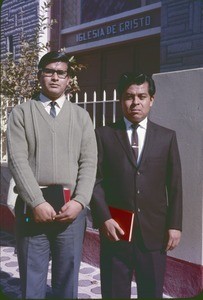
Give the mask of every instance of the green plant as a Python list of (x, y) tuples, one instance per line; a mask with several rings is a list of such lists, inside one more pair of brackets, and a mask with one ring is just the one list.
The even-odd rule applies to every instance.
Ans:
[[(40, 41), (40, 37), (42, 37), (47, 27), (51, 27), (58, 21), (52, 20), (48, 22), (48, 18), (45, 16), (47, 12), (51, 5), (51, 1), (46, 1), (42, 7), (38, 17), (39, 21), (36, 27), (36, 31), (32, 38), (33, 39), (28, 40), (23, 34), (21, 37), (20, 49), (19, 58), (17, 59), (14, 58), (11, 53), (7, 53), (5, 59), (0, 63), (1, 73), (1, 82), (0, 93), (5, 96), (13, 99), (14, 104), (18, 103), (20, 99), (29, 99), (40, 90), (40, 87), (37, 80), (37, 66), (40, 53), (46, 50), (48, 51), (51, 43), (44, 44)], [(72, 94), (79, 91), (79, 86), (77, 80), (76, 72), (81, 70), (84, 67), (80, 64), (78, 64), (73, 56), (71, 56), (69, 61), (72, 71), (72, 77), (70, 83), (69, 92)], [(62, 49), (58, 51), (66, 51)]]
[(38, 17), (39, 20), (34, 34), (29, 40), (23, 32), (20, 38), (20, 48), (18, 58), (13, 57), (12, 53), (6, 53), (5, 59), (1, 61), (0, 65), (1, 69), (1, 86), (0, 93), (5, 97), (13, 100), (14, 105), (18, 103), (22, 99), (27, 99), (31, 98), (33, 92), (34, 92), (38, 89), (37, 76), (37, 66), (38, 58), (41, 52), (47, 49), (48, 51), (48, 44), (45, 45), (40, 42), (40, 38), (43, 34), (43, 32), (47, 27), (55, 23), (57, 21), (51, 21), (50, 24), (46, 24), (48, 18), (44, 16), (52, 3), (50, 1), (46, 1), (42, 7)]
[[(6, 127), (8, 106), (12, 106), (30, 99), (40, 91), (40, 86), (37, 79), (38, 68), (37, 68), (39, 57), (42, 52), (49, 51), (50, 47), (50, 42), (45, 44), (42, 43), (40, 38), (44, 35), (46, 29), (51, 27), (58, 21), (48, 19), (47, 13), (52, 4), (50, 0), (46, 0), (42, 5), (38, 15), (38, 23), (32, 38), (27, 38), (25, 34), (22, 34), (20, 40), (20, 48), (18, 58), (13, 57), (12, 53), (6, 53), (5, 59), (0, 62), (0, 69), (1, 83), (0, 87), (1, 101), (1, 138), (5, 139), (5, 135)], [(84, 67), (76, 62), (74, 56), (71, 56), (69, 60), (69, 64), (72, 71), (70, 83), (68, 90), (71, 96), (76, 92), (79, 91), (79, 87), (76, 73)], [(58, 51), (65, 51), (64, 48)]]

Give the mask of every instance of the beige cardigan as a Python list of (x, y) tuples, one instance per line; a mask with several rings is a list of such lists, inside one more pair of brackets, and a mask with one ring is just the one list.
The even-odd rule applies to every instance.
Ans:
[(34, 207), (45, 201), (40, 190), (39, 186), (45, 186), (53, 184), (60, 184), (66, 186), (71, 189), (72, 197), (82, 204), (84, 207), (89, 204), (95, 180), (97, 161), (97, 149), (95, 135), (91, 120), (87, 111), (68, 101), (65, 102), (60, 112), (55, 119), (48, 114), (40, 101), (35, 100), (31, 100), (27, 102), (17, 106), (11, 112), (9, 117), (7, 135), (8, 147), (9, 167), (16, 184), (17, 189), (20, 196), (29, 206)]

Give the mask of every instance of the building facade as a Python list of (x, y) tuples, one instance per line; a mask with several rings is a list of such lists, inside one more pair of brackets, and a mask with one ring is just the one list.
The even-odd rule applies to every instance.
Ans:
[(120, 0), (116, 1), (112, 0), (105, 1), (99, 0), (55, 0), (52, 11), (52, 17), (56, 18), (59, 22), (52, 32), (52, 40), (55, 41), (54, 49), (64, 48), (70, 53), (74, 54), (83, 64), (87, 65), (86, 71), (81, 73), (80, 78), (81, 89), (87, 93), (95, 91), (99, 94), (105, 89), (110, 94), (115, 87), (119, 77), (122, 72), (135, 70), (151, 74), (155, 73), (188, 69), (203, 67), (203, 0), (140, 0), (130, 1)]
[[(51, 40), (52, 49), (58, 50), (64, 48), (87, 67), (79, 76), (81, 91), (89, 94), (95, 91), (100, 98), (104, 89), (107, 91), (107, 96), (112, 97), (112, 91), (115, 87), (121, 73), (134, 70), (151, 74), (170, 71), (198, 68), (203, 66), (203, 0), (128, 0), (73, 0), (52, 0), (51, 13), (51, 18), (57, 20), (50, 33), (44, 35), (45, 42)], [(1, 11), (1, 60), (9, 50), (17, 57), (19, 52), (19, 42), (23, 35), (29, 41), (34, 33), (38, 22), (39, 9), (43, 4), (44, 0), (3, 0)]]
[(33, 35), (36, 31), (36, 27), (38, 23), (39, 0), (3, 0), (1, 7), (1, 39), (0, 43), (1, 51), (1, 59), (4, 59), (6, 53), (9, 52), (13, 54), (15, 58), (19, 58), (20, 42), (23, 38), (27, 40), (32, 39)]

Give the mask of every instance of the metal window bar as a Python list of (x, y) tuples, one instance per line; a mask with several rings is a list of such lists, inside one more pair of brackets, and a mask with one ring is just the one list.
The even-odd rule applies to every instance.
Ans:
[(93, 99), (93, 125), (95, 129), (96, 126), (96, 93), (94, 90)]
[(102, 107), (103, 105), (102, 114), (102, 123), (104, 127), (105, 125), (106, 117), (105, 119), (106, 115), (106, 92), (104, 89), (103, 94), (103, 103)]

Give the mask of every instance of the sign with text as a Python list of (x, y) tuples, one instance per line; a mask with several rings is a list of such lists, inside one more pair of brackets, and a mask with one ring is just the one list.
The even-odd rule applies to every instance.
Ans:
[(79, 30), (62, 35), (62, 41), (63, 47), (69, 47), (97, 41), (119, 36), (140, 31), (154, 28), (160, 26), (160, 8), (141, 13), (123, 18), (117, 20), (113, 20), (102, 24), (89, 27), (82, 30)]

